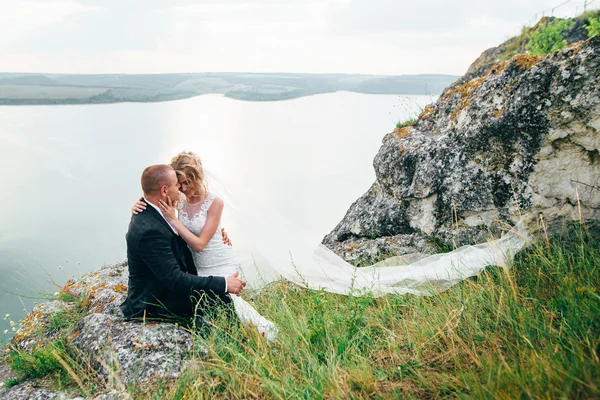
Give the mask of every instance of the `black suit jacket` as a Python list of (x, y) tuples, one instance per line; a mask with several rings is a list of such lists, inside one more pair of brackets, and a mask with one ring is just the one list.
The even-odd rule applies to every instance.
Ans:
[(193, 316), (196, 303), (200, 297), (209, 298), (219, 297), (227, 303), (230, 297), (225, 296), (225, 277), (198, 277), (191, 253), (183, 239), (173, 231), (164, 218), (149, 204), (146, 210), (132, 217), (126, 237), (129, 275), (128, 296), (120, 307), (126, 319), (141, 317), (158, 317), (173, 314), (180, 316)]

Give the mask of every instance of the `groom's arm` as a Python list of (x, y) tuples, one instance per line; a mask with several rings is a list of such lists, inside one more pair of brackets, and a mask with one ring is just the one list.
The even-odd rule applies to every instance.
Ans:
[(208, 277), (192, 275), (182, 271), (176, 259), (171, 246), (170, 238), (163, 233), (157, 230), (149, 230), (144, 233), (140, 240), (139, 245), (140, 253), (142, 260), (149, 268), (155, 276), (168, 290), (188, 295), (195, 291), (213, 291), (215, 294), (222, 295), (226, 293), (226, 283), (225, 278), (209, 276)]

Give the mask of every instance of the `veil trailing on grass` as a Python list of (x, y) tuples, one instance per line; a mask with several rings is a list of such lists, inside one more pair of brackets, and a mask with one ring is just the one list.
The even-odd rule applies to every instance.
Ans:
[[(242, 273), (252, 287), (257, 288), (281, 278), (285, 279), (307, 288), (348, 295), (361, 295), (367, 292), (380, 296), (389, 293), (423, 295), (431, 295), (447, 289), (466, 278), (477, 275), (490, 265), (504, 266), (530, 241), (524, 225), (521, 221), (500, 238), (483, 244), (463, 246), (449, 253), (430, 255), (420, 253), (393, 257), (367, 267), (356, 268), (323, 245), (309, 242), (301, 230), (289, 223), (288, 219), (270, 210), (266, 210), (246, 199), (237, 198), (221, 179), (206, 173), (210, 191), (225, 201), (226, 218), (223, 224), (232, 235), (234, 245), (240, 256)], [(244, 242), (240, 248), (239, 241)]]

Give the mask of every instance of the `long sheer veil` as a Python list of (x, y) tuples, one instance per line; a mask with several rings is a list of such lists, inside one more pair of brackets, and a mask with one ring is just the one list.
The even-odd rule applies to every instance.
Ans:
[(240, 256), (242, 273), (249, 282), (250, 287), (258, 288), (282, 278), (307, 288), (349, 295), (360, 295), (371, 291), (376, 297), (389, 293), (423, 295), (431, 295), (444, 290), (465, 279), (479, 274), (489, 265), (506, 266), (513, 256), (529, 243), (529, 237), (522, 220), (500, 238), (481, 244), (464, 246), (448, 253), (429, 255), (419, 253), (393, 257), (367, 267), (357, 268), (348, 263), (331, 250), (309, 238), (300, 228), (290, 223), (288, 218), (247, 199), (237, 197), (234, 188), (213, 172), (205, 171), (210, 191), (223, 199), (225, 203), (225, 209), (223, 226), (230, 232), (234, 245)]

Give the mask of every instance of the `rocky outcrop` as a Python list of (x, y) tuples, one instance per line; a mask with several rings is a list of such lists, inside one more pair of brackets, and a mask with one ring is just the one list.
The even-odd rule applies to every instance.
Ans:
[(374, 162), (376, 181), (368, 191), (352, 205), (339, 225), (322, 242), (351, 262), (377, 260), (359, 250), (367, 248), (374, 254), (384, 254), (394, 246), (401, 249), (400, 254), (424, 251), (433, 237), (457, 244), (483, 240), (491, 234), (499, 234), (503, 226), (510, 225), (523, 217), (531, 221), (542, 215), (547, 226), (566, 219), (581, 219), (595, 225), (600, 218), (600, 37), (596, 36), (543, 58), (520, 55), (495, 65), (486, 75), (447, 89), (435, 103), (425, 108), (415, 125), (395, 130), (386, 136)]
[(11, 400), (23, 399), (32, 400), (65, 400), (70, 399), (75, 400), (84, 399), (81, 397), (71, 397), (64, 393), (56, 392), (46, 388), (36, 386), (30, 382), (29, 382), (13, 387), (4, 392), (0, 392), (0, 399)]
[[(553, 17), (542, 17), (536, 25), (530, 28), (524, 27), (520, 35), (511, 38), (498, 46), (486, 50), (472, 63), (463, 77), (462, 77), (453, 85), (462, 84), (476, 78), (484, 76), (489, 73), (493, 66), (518, 54), (522, 54), (526, 53), (530, 38), (530, 33), (535, 31), (542, 25), (556, 21), (561, 19)], [(574, 23), (562, 34), (567, 44), (567, 45), (584, 40), (588, 39), (588, 33), (585, 27), (587, 20), (591, 17), (600, 17), (600, 10), (595, 12), (591, 11), (577, 18), (568, 19)]]
[[(115, 399), (128, 398), (124, 389), (128, 383), (154, 381), (158, 379), (175, 379), (199, 358), (208, 357), (207, 349), (194, 342), (189, 330), (170, 323), (140, 323), (124, 321), (119, 306), (126, 296), (128, 279), (126, 264), (103, 267), (76, 280), (69, 280), (58, 296), (62, 300), (54, 300), (38, 305), (24, 318), (9, 347), (13, 351), (32, 353), (58, 342), (71, 350), (75, 362), (96, 370), (100, 380), (106, 382), (106, 386), (113, 389), (97, 398)], [(22, 399), (29, 398), (72, 398), (64, 393), (56, 393), (34, 382), (27, 381), (0, 393), (0, 398)]]

